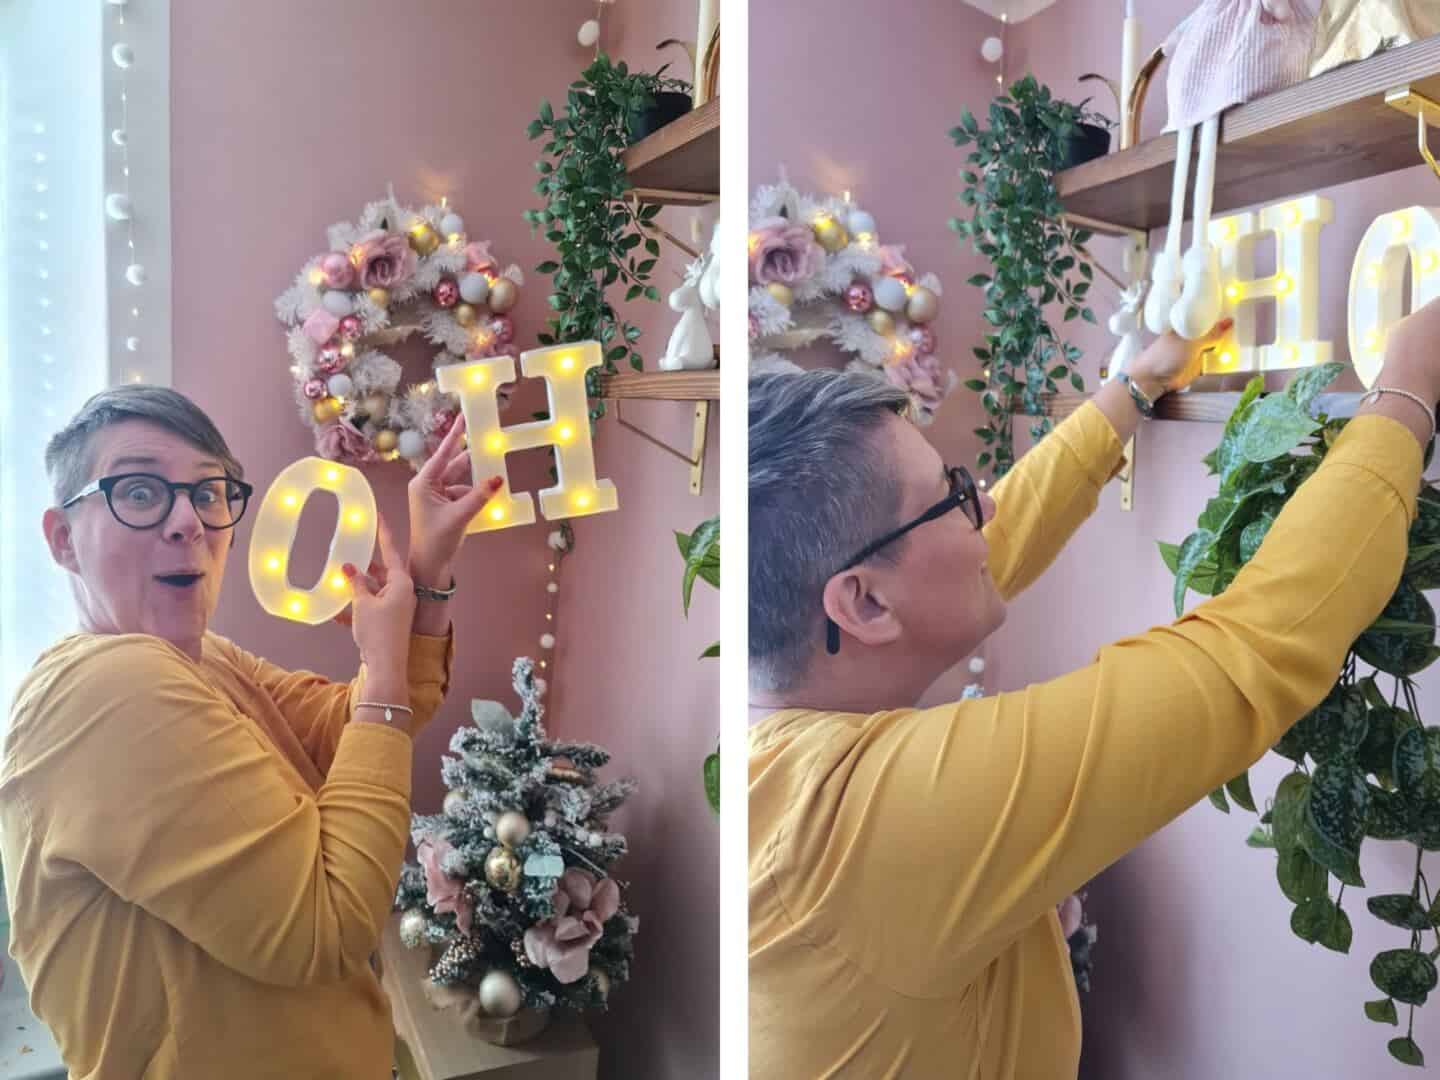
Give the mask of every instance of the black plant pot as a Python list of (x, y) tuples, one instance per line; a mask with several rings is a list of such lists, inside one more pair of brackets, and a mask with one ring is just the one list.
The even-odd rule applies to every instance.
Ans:
[(1068, 169), (1106, 155), (1110, 150), (1111, 132), (1103, 127), (1086, 123), (1079, 123), (1077, 132), (1068, 140), (1062, 160), (1062, 169)]
[(662, 92), (654, 95), (655, 105), (651, 108), (631, 114), (629, 120), (629, 132), (628, 145), (633, 145), (649, 135), (691, 111), (692, 107), (691, 94), (679, 92)]

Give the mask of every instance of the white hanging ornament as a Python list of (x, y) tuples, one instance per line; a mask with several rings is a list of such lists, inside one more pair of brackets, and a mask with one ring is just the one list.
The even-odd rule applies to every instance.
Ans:
[(509, 973), (497, 969), (489, 972), (481, 979), (478, 993), (478, 997), (481, 1008), (488, 1016), (503, 1018), (512, 1016), (518, 1012), (523, 1002), (523, 998), (519, 985)]
[(873, 281), (872, 290), (875, 302), (879, 307), (889, 312), (898, 312), (904, 309), (908, 301), (908, 297), (903, 284), (893, 277), (881, 276)]
[(349, 397), (354, 388), (353, 380), (347, 375), (340, 373), (330, 377), (327, 383), (327, 389), (332, 397), (341, 398)]
[(1004, 55), (1004, 47), (1000, 37), (991, 36), (984, 39), (981, 48), (981, 54), (984, 60), (990, 63), (998, 63)]
[(140, 340), (137, 336), (126, 337), (125, 344), (126, 349), (131, 352), (135, 352), (139, 350), (140, 344)]
[(353, 314), (354, 310), (354, 302), (349, 293), (342, 290), (331, 290), (326, 292), (322, 298), (322, 305), (326, 311), (340, 318)]
[(540, 638), (540, 643), (541, 647), (547, 650), (553, 649), (555, 642), (555, 638), (553, 634), (545, 633)]
[(464, 234), (464, 222), (460, 215), (450, 212), (443, 217), (440, 224), (441, 230), (447, 239), (452, 236)]
[(591, 19), (584, 22), (579, 29), (577, 36), (578, 43), (583, 47), (588, 48), (595, 46), (599, 39), (600, 33), (600, 25), (598, 20)]
[(424, 453), (424, 437), (419, 432), (408, 428), (400, 433), (397, 447), (401, 457), (408, 459), (418, 457)]
[(147, 279), (147, 272), (144, 266), (138, 263), (133, 263), (128, 266), (125, 272), (125, 276), (128, 282), (132, 285), (138, 287), (143, 285)]
[(489, 280), (482, 274), (473, 272), (463, 275), (460, 279), (459, 286), (462, 299), (471, 304), (481, 304), (488, 298), (490, 290)]
[(531, 833), (531, 826), (525, 815), (516, 811), (508, 811), (499, 817), (496, 823), (496, 836), (502, 844), (512, 847), (517, 847), (524, 843)]
[(128, 141), (128, 132), (123, 128), (116, 128), (111, 133), (110, 137), (113, 144), (119, 147), (123, 147), (127, 145)]
[(117, 221), (126, 221), (132, 217), (132, 204), (129, 196), (123, 193), (113, 193), (106, 196), (105, 203), (105, 212), (110, 219)]
[(850, 234), (857, 237), (863, 234), (867, 234), (873, 237), (877, 230), (877, 225), (873, 216), (867, 212), (857, 209), (851, 211), (847, 219), (847, 223)]
[(399, 925), (399, 936), (402, 944), (411, 949), (420, 948), (425, 944), (424, 936), (427, 923), (425, 915), (420, 910), (409, 910), (403, 915)]
[(112, 59), (116, 66), (122, 69), (130, 69), (135, 63), (135, 53), (133, 47), (126, 43), (118, 43), (113, 48), (111, 52)]

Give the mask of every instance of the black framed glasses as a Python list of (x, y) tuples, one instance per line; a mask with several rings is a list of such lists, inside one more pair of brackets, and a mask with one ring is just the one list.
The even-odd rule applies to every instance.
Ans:
[(127, 473), (103, 477), (93, 482), (62, 504), (62, 510), (93, 494), (103, 493), (110, 511), (117, 521), (133, 530), (155, 528), (169, 517), (178, 491), (185, 492), (203, 527), (214, 530), (230, 529), (241, 519), (254, 489), (245, 482), (226, 476), (207, 477), (190, 483), (172, 482), (158, 475), (145, 473)]
[[(951, 493), (915, 518), (870, 543), (834, 572), (841, 573), (860, 564), (884, 547), (894, 542), (915, 528), (934, 520), (961, 506), (967, 507), (967, 515), (977, 531), (984, 527), (984, 513), (973, 477), (964, 466), (946, 468), (945, 472)], [(838, 654), (840, 646), (840, 634), (838, 625), (826, 615), (826, 648), (830, 655)]]

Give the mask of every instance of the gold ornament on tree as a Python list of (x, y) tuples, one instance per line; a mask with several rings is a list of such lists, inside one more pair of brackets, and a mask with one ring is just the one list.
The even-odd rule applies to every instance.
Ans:
[(485, 860), (485, 876), (488, 883), (493, 887), (508, 893), (514, 893), (519, 887), (523, 878), (523, 873), (520, 861), (514, 852), (505, 846), (498, 846), (490, 851)]
[(871, 328), (877, 333), (883, 336), (892, 336), (895, 331), (895, 324), (893, 316), (888, 312), (878, 307), (871, 310), (867, 316), (867, 320)]
[(766, 290), (778, 303), (788, 308), (794, 303), (794, 293), (790, 286), (780, 282), (773, 282), (766, 285)]
[(399, 926), (399, 936), (402, 943), (408, 948), (420, 948), (426, 944), (424, 935), (427, 923), (426, 917), (421, 911), (412, 909), (405, 912), (401, 919)]
[(376, 433), (374, 440), (375, 449), (381, 453), (388, 453), (396, 449), (398, 445), (398, 436), (394, 430), (384, 429)]
[(337, 398), (329, 397), (315, 402), (311, 412), (318, 423), (326, 423), (340, 416), (343, 410), (343, 405)]
[(419, 255), (428, 256), (436, 250), (441, 242), (438, 234), (428, 223), (422, 223), (410, 231), (410, 245)]
[(829, 253), (836, 253), (845, 247), (849, 242), (849, 237), (845, 228), (833, 218), (826, 217), (819, 220), (814, 227), (816, 238), (822, 247)]
[(375, 287), (368, 290), (367, 296), (371, 302), (380, 307), (388, 307), (390, 300), (390, 295), (387, 289), (380, 287)]
[(504, 314), (512, 309), (518, 299), (518, 290), (514, 282), (507, 278), (502, 277), (496, 279), (491, 285), (488, 299), (489, 309), (498, 314)]
[(1313, 77), (1350, 63), (1370, 58), (1380, 52), (1400, 47), (1440, 33), (1440, 6), (1432, 0), (1323, 0), (1315, 22), (1315, 36), (1310, 55), (1309, 75)]
[(911, 323), (922, 324), (933, 320), (938, 313), (938, 298), (932, 290), (922, 286), (916, 286), (910, 294), (906, 306), (906, 316)]
[(470, 327), (475, 323), (477, 315), (476, 309), (470, 303), (460, 303), (455, 308), (453, 314), (458, 324), (463, 327)]

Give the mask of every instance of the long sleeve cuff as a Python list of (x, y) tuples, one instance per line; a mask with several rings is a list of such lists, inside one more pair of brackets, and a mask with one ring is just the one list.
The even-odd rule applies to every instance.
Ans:
[(1097, 488), (1101, 488), (1124, 467), (1123, 446), (1117, 434), (1104, 414), (1092, 401), (1088, 401), (1054, 429), (1050, 436), (1064, 445)]
[(1325, 456), (1323, 468), (1348, 467), (1363, 469), (1384, 481), (1393, 491), (1406, 511), (1407, 522), (1413, 523), (1417, 514), (1417, 499), (1423, 467), (1423, 457), (1420, 446), (1412, 432), (1402, 423), (1385, 415), (1369, 414), (1351, 419)]

